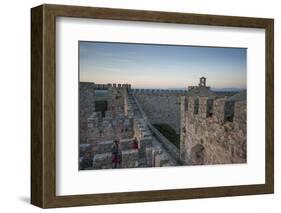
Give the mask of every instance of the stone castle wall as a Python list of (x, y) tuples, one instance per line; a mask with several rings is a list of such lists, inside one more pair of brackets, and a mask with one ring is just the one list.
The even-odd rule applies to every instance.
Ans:
[(126, 88), (116, 88), (110, 87), (108, 90), (108, 100), (107, 98), (108, 106), (108, 111), (112, 112), (112, 116), (114, 117), (119, 115), (120, 114), (124, 114), (125, 106), (125, 100), (127, 97), (127, 92)]
[(94, 144), (99, 141), (113, 140), (117, 138), (132, 138), (134, 133), (133, 132), (133, 120), (134, 119), (126, 117), (123, 113), (123, 116), (122, 114), (117, 117), (112, 117), (110, 112), (107, 111), (105, 117), (101, 117), (101, 113), (95, 112), (92, 116), (88, 118), (87, 135), (87, 139), (86, 143), (90, 144)]
[[(182, 116), (181, 123), (182, 132), (181, 137), (181, 145), (180, 149), (181, 153), (181, 159), (188, 164), (215, 164), (246, 163), (246, 157), (246, 100), (239, 100), (234, 102), (234, 114), (232, 119), (227, 117), (229, 113), (229, 109), (224, 105), (229, 101), (225, 98), (214, 99), (212, 109), (207, 110), (207, 103), (208, 97), (191, 97), (183, 96), (181, 99), (181, 112)], [(198, 114), (195, 113), (195, 109), (198, 105)]]
[(139, 91), (134, 93), (134, 95), (137, 99), (142, 108), (152, 124), (159, 123), (163, 123), (168, 124), (172, 127), (173, 127), (176, 132), (179, 132), (180, 128), (180, 96), (185, 93), (178, 91), (180, 92), (174, 91), (176, 92), (159, 91), (155, 90), (157, 91), (149, 90), (152, 92), (148, 92), (145, 90), (141, 90)]
[[(131, 85), (111, 84), (102, 84), (80, 83), (80, 100), (79, 104), (81, 109), (80, 114), (80, 122), (83, 123), (83, 129), (80, 129), (80, 136), (79, 140), (80, 144), (80, 169), (105, 169), (112, 168), (112, 152), (113, 141), (118, 138), (120, 141), (119, 147), (121, 164), (118, 164), (118, 168), (131, 168), (152, 166), (152, 158), (147, 150), (152, 150), (152, 136), (143, 119), (137, 116), (134, 116), (134, 106), (133, 98), (129, 97), (128, 90)], [(106, 107), (95, 107), (95, 102), (100, 101), (106, 101)], [(97, 90), (106, 90), (106, 95), (100, 96), (94, 92)], [(134, 142), (136, 139), (139, 147), (135, 148)]]
[[(120, 147), (123, 161), (121, 167), (123, 168), (157, 166), (170, 166), (178, 164), (178, 162), (188, 165), (196, 165), (242, 163), (246, 163), (246, 93), (235, 95), (231, 97), (219, 97), (204, 85), (190, 88), (190, 91), (166, 90), (143, 90), (131, 89), (129, 84), (106, 84), (80, 83), (79, 90), (79, 141), (81, 149), (80, 156), (87, 156), (87, 152), (92, 153), (87, 157), (92, 157), (92, 169), (105, 168), (111, 168), (111, 150), (113, 142), (116, 138), (121, 138)], [(169, 146), (170, 142), (153, 127), (153, 123), (163, 123), (168, 124), (176, 130), (180, 134), (181, 138), (180, 151), (175, 146), (175, 151)], [(97, 90), (107, 90), (106, 95), (100, 97), (94, 92)], [(102, 101), (106, 101), (106, 107), (98, 105), (100, 102), (95, 106), (95, 101)], [(138, 143), (138, 149), (133, 148), (133, 141), (136, 139)], [(83, 151), (84, 147), (88, 147), (89, 151)], [(163, 148), (169, 152), (163, 151)], [(160, 148), (157, 143), (161, 144)]]
[[(125, 115), (125, 108), (127, 112), (128, 105), (127, 100), (127, 91), (128, 85), (114, 84), (101, 84), (88, 83), (80, 82), (79, 101), (79, 140), (80, 144), (94, 144), (98, 141), (103, 141), (116, 139), (116, 137), (125, 138), (129, 138), (133, 137), (133, 121), (129, 117)], [(107, 109), (103, 116), (101, 112), (95, 112), (95, 101), (102, 99), (95, 96), (95, 90), (107, 90), (107, 94), (105, 97), (101, 98), (107, 102)]]
[(82, 82), (84, 83), (79, 83), (79, 138), (80, 136), (79, 141), (81, 142), (85, 142), (87, 139), (87, 131), (88, 127), (87, 121), (88, 117), (94, 113), (95, 111), (95, 91), (94, 93), (95, 88), (95, 84), (93, 83), (86, 83)]

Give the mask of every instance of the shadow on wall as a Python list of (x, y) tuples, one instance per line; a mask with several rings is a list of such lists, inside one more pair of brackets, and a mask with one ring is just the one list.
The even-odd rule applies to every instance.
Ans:
[(178, 133), (168, 124), (163, 123), (159, 123), (157, 124), (153, 124), (154, 127), (164, 136), (172, 143), (178, 148), (180, 149), (180, 134), (176, 134)]

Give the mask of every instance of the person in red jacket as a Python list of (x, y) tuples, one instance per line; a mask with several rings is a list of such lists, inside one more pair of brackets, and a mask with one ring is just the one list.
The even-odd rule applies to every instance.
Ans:
[(112, 147), (112, 168), (117, 168), (118, 161), (119, 147), (119, 142), (118, 140), (114, 140)]
[(133, 143), (133, 149), (138, 149), (139, 148), (137, 139), (136, 138), (135, 136)]

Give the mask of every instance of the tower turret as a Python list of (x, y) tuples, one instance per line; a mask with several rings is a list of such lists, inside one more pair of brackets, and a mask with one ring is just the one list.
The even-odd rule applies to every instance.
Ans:
[(202, 77), (200, 78), (199, 87), (206, 87), (206, 78), (205, 77)]

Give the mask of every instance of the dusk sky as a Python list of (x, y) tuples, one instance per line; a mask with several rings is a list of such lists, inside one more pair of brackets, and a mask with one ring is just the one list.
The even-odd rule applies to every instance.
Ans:
[(94, 82), (98, 84), (117, 83), (125, 84), (126, 83), (131, 84), (133, 88), (148, 88), (171, 89), (187, 88), (189, 86), (193, 86), (197, 85), (201, 76), (207, 77), (207, 85), (213, 88), (246, 88), (246, 54), (247, 50), (244, 48), (228, 48), (206, 47), (187, 46), (165, 45), (136, 44), (120, 43), (98, 42), (83, 42), (79, 41), (79, 60), (80, 81), (85, 82)]

